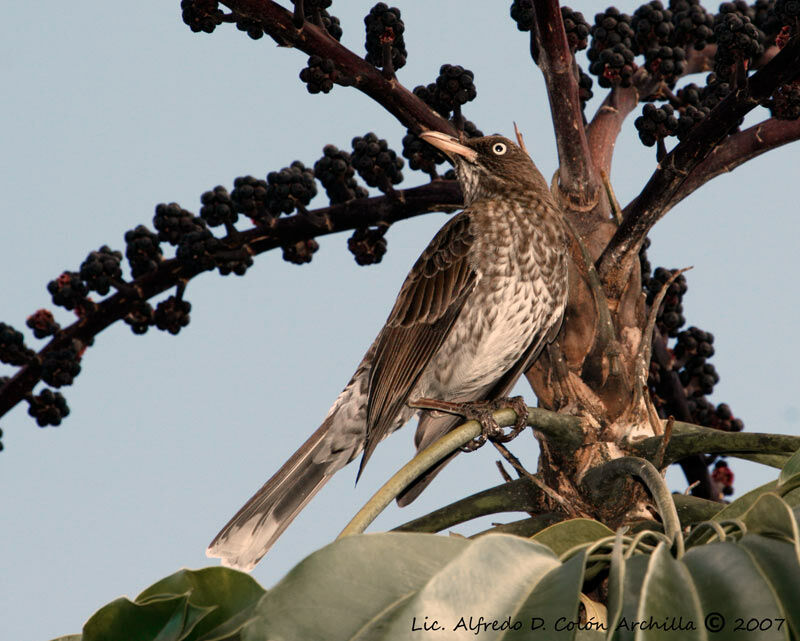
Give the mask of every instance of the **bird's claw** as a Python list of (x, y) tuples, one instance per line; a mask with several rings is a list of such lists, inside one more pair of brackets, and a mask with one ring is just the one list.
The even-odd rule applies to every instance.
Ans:
[[(481, 426), (481, 435), (461, 447), (462, 451), (473, 451), (481, 447), (489, 440), (502, 443), (510, 442), (526, 428), (528, 414), (527, 405), (521, 396), (511, 398), (503, 397), (490, 401), (467, 402), (459, 404), (458, 413), (462, 415), (469, 420), (477, 420)], [(516, 412), (517, 417), (514, 425), (507, 434), (493, 416), (493, 411), (509, 406)]]

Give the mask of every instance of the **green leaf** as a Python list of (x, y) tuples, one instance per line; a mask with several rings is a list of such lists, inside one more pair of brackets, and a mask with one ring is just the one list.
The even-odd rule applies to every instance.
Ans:
[(50, 640), (52, 641), (81, 641), (83, 635), (79, 634), (69, 635), (61, 636), (55, 639)]
[(144, 590), (135, 600), (140, 603), (144, 603), (163, 594), (190, 594), (190, 602), (196, 606), (209, 607), (213, 609), (196, 628), (190, 637), (191, 641), (211, 641), (228, 638), (242, 627), (252, 615), (251, 610), (266, 591), (248, 574), (228, 568), (217, 566), (196, 570), (181, 570), (165, 578)]
[(780, 473), (777, 484), (777, 489), (783, 493), (800, 486), (800, 449), (798, 449), (789, 459), (783, 467)]
[(628, 639), (633, 638), (631, 633), (634, 623), (637, 619), (639, 600), (641, 589), (647, 570), (649, 557), (645, 555), (636, 555), (624, 561), (624, 578), (622, 586), (610, 584), (609, 591), (618, 593), (619, 602), (613, 605), (616, 611), (614, 618), (610, 620), (611, 630), (617, 631), (616, 639)]
[(182, 570), (161, 580), (144, 591), (134, 601), (124, 598), (117, 599), (99, 610), (84, 626), (82, 641), (105, 641), (109, 639), (138, 639), (158, 641), (222, 641), (233, 638), (252, 618), (252, 609), (265, 591), (249, 575), (223, 567), (210, 567), (196, 571)]
[(777, 494), (767, 493), (760, 496), (747, 512), (741, 518), (747, 526), (749, 532), (771, 536), (778, 536), (792, 542), (798, 541), (798, 526), (791, 508)]
[[(258, 618), (243, 631), (243, 639), (303, 639), (307, 641), (350, 638), (405, 598), (421, 589), (432, 576), (473, 543), (467, 539), (415, 533), (379, 533), (345, 537), (319, 550), (302, 561), (262, 599), (256, 610)], [(439, 614), (435, 611), (426, 614), (434, 618)], [(425, 614), (419, 613), (420, 625)]]
[(614, 536), (614, 532), (600, 522), (591, 519), (577, 518), (565, 521), (549, 526), (532, 537), (533, 541), (540, 543), (550, 548), (556, 555), (560, 556), (569, 550), (581, 545), (594, 542), (599, 539)]
[[(474, 540), (415, 533), (385, 533), (345, 537), (306, 558), (263, 598), (257, 607), (257, 619), (243, 630), (243, 639), (287, 639), (320, 640), (421, 638), (428, 631), (448, 631), (439, 638), (474, 636), (477, 629), (482, 639), (530, 638), (531, 617), (546, 614), (548, 627), (557, 614), (573, 620), (577, 615), (585, 560), (582, 552), (562, 564), (549, 548), (516, 536), (490, 535)], [(508, 634), (516, 626), (522, 630)], [(564, 634), (565, 641), (574, 635)]]
[(182, 595), (153, 599), (145, 604), (139, 604), (124, 598), (120, 598), (103, 607), (88, 620), (83, 629), (83, 641), (106, 641), (110, 639), (144, 639), (156, 641), (184, 641), (194, 626), (211, 609), (199, 608), (190, 604), (187, 595)]
[(800, 564), (798, 560), (797, 553), (790, 545), (785, 545), (762, 536), (746, 535), (739, 543), (748, 552), (769, 582), (775, 595), (786, 606), (782, 609), (795, 639), (800, 637), (800, 608), (795, 607), (800, 599)]
[[(784, 624), (779, 632), (775, 620), (785, 618), (784, 611), (761, 568), (744, 546), (731, 542), (716, 542), (690, 549), (682, 559), (691, 574), (693, 583), (699, 595), (704, 616), (719, 615), (717, 622), (725, 622), (716, 637), (728, 641), (751, 641), (755, 639), (789, 639), (788, 626)], [(770, 619), (770, 630), (760, 631), (747, 630), (745, 626), (737, 629), (737, 617), (746, 622), (753, 618), (759, 621)], [(756, 535), (750, 535), (780, 546), (792, 549), (791, 545)], [(793, 600), (788, 601), (786, 605), (798, 602), (800, 594), (795, 594)], [(795, 562), (795, 572), (800, 570)]]
[[(689, 572), (684, 564), (673, 558), (666, 544), (660, 543), (650, 557), (642, 585), (636, 617), (638, 621), (653, 621), (668, 628), (662, 635), (667, 638), (674, 634), (669, 628), (681, 629), (681, 640), (705, 639), (704, 631), (695, 626), (694, 630), (686, 629), (686, 624), (700, 620), (702, 616), (701, 606), (698, 595), (693, 588)], [(649, 631), (645, 636), (641, 630), (632, 638), (641, 639), (660, 638), (662, 630)]]
[[(518, 618), (528, 624), (528, 630), (522, 630), (508, 635), (512, 639), (531, 639), (535, 618), (540, 620), (535, 622), (542, 625), (542, 635), (545, 630), (555, 631), (555, 626), (561, 623), (577, 621), (586, 560), (586, 550), (583, 550), (552, 570), (537, 583), (519, 611)], [(560, 631), (556, 634), (559, 639), (570, 639), (569, 631)]]

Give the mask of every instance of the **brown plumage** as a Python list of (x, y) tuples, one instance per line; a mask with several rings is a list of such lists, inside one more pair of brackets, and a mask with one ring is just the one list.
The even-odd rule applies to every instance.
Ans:
[[(210, 545), (207, 554), (239, 569), (251, 569), (310, 499), (334, 473), (363, 452), (359, 474), (380, 441), (407, 422), (417, 412), (406, 403), (421, 397), (455, 402), (489, 400), (507, 395), (515, 382), (558, 331), (567, 297), (566, 239), (560, 211), (551, 196), (546, 182), (525, 152), (505, 137), (493, 136), (460, 141), (439, 132), (425, 132), (422, 137), (446, 153), (453, 161), (464, 196), (465, 209), (444, 225), (418, 259), (404, 283), (386, 323), (320, 427), (228, 523)], [(422, 410), (415, 440), (418, 448), (422, 449), (461, 422), (457, 416)], [(413, 500), (452, 456), (431, 469), (397, 500), (402, 505)]]

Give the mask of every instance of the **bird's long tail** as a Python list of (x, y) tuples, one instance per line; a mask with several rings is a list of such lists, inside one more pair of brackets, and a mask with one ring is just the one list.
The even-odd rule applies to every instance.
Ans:
[(251, 570), (308, 502), (341, 466), (343, 462), (329, 461), (315, 462), (315, 456), (329, 430), (333, 418), (329, 416), (317, 430), (289, 459), (246, 503), (223, 528), (210, 544), (206, 552), (207, 556), (221, 558), (223, 565), (246, 571)]

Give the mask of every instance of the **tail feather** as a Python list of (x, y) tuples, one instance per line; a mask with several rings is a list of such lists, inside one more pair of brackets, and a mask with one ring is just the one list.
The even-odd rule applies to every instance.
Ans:
[(247, 502), (228, 522), (210, 544), (206, 552), (207, 556), (221, 559), (223, 565), (246, 571), (253, 568), (303, 508), (341, 466), (343, 462), (333, 461), (315, 462), (314, 457), (329, 429), (331, 420), (327, 420)]

